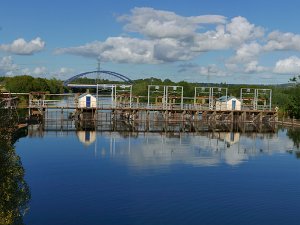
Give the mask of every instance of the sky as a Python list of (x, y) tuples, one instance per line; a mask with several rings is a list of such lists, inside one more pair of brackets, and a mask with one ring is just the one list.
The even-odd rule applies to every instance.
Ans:
[(132, 79), (136, 79), (153, 77), (175, 81), (256, 84), (276, 84), (287, 83), (291, 77), (300, 74), (300, 11), (300, 1), (294, 0), (279, 1), (255, 0), (248, 1), (234, 0), (121, 0), (54, 0), (50, 1), (42, 0), (0, 0), (0, 75), (11, 76), (26, 74), (36, 77), (66, 79), (83, 72), (96, 70), (99, 61), (102, 70), (108, 70), (122, 74)]

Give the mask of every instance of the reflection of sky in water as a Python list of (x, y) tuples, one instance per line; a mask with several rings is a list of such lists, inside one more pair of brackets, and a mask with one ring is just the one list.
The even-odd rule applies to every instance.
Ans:
[(105, 133), (105, 135), (98, 134), (94, 143), (89, 146), (95, 153), (99, 157), (109, 157), (117, 160), (126, 161), (131, 166), (137, 168), (146, 168), (160, 166), (167, 166), (173, 164), (187, 164), (195, 166), (215, 166), (223, 163), (234, 166), (242, 163), (260, 155), (270, 155), (276, 153), (283, 153), (293, 148), (293, 143), (286, 135), (286, 131), (279, 131), (278, 133), (270, 134), (257, 134), (253, 133), (245, 134), (225, 132), (212, 133), (192, 134), (182, 133), (171, 136), (169, 134), (145, 133), (139, 133), (137, 138), (134, 134), (129, 134), (125, 137), (117, 133)]
[(25, 224), (148, 224), (170, 224), (175, 225), (190, 224), (245, 224), (249, 225), (260, 224), (299, 224), (298, 208), (300, 201), (299, 162), (294, 155), (289, 155), (285, 151), (293, 149), (293, 143), (286, 135), (285, 131), (280, 130), (277, 134), (247, 134), (213, 133), (189, 134), (183, 133), (170, 136), (172, 134), (142, 133), (136, 134), (109, 132), (102, 133), (98, 132), (94, 140), (94, 133), (85, 134), (81, 132), (46, 132), (42, 135), (23, 138), (16, 143), (16, 149), (21, 158), (26, 173), (25, 178), (31, 189), (32, 199), (29, 212), (25, 218)]

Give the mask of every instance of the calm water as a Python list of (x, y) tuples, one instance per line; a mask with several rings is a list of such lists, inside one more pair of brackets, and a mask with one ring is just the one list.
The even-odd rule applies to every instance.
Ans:
[[(300, 186), (300, 162), (297, 158), (298, 152), (293, 142), (287, 135), (287, 130), (279, 130), (278, 133), (269, 134), (211, 133), (192, 134), (126, 133), (64, 132), (47, 132), (22, 138), (15, 145), (16, 150), (21, 159), (25, 172), (25, 180), (30, 188), (31, 198), (28, 211), (24, 217), (24, 223), (29, 225), (78, 224), (123, 224), (134, 225), (151, 224), (155, 225), (166, 224), (174, 225), (193, 224), (233, 224), (299, 224)], [(297, 133), (288, 136), (300, 137)]]

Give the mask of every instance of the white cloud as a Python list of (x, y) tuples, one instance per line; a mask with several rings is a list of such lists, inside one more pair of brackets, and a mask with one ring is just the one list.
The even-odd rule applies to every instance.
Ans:
[[(227, 24), (222, 24), (226, 22), (225, 17), (217, 16), (182, 17), (172, 12), (160, 11), (149, 8), (134, 8), (132, 16), (123, 16), (118, 19), (129, 22), (124, 27), (131, 31), (135, 31), (152, 38), (147, 39), (124, 37), (113, 37), (107, 38), (104, 42), (96, 41), (78, 47), (62, 48), (55, 51), (58, 54), (72, 54), (95, 58), (99, 57), (104, 61), (110, 61), (120, 63), (160, 63), (190, 60), (198, 56), (203, 52), (215, 50), (224, 50), (232, 48), (237, 48), (246, 41), (249, 41), (256, 37), (260, 37), (263, 33), (262, 29), (250, 23), (243, 17), (235, 17)], [(201, 33), (198, 28), (199, 24), (205, 25), (207, 23), (217, 24), (215, 29), (206, 31)]]
[(244, 44), (239, 47), (236, 51), (235, 56), (234, 56), (227, 61), (230, 63), (247, 63), (255, 61), (256, 58), (258, 57), (262, 50), (262, 46), (259, 44), (255, 42), (251, 42), (251, 43)]
[(31, 75), (32, 72), (31, 71), (29, 68), (24, 68), (21, 70), (21, 74), (26, 75)]
[(15, 40), (10, 44), (4, 44), (0, 45), (0, 50), (10, 53), (18, 55), (31, 55), (37, 52), (39, 52), (43, 50), (45, 46), (45, 42), (40, 38), (38, 37), (34, 39), (28, 42), (27, 42), (22, 38), (17, 39)]
[(18, 66), (14, 63), (12, 57), (10, 56), (7, 56), (0, 58), (0, 75), (13, 75), (16, 70), (18, 70)]
[(77, 47), (64, 48), (58, 49), (54, 52), (57, 54), (71, 54), (83, 56), (87, 57), (100, 58), (104, 61), (109, 61), (121, 63), (155, 63), (159, 62), (153, 58), (153, 50), (155, 42), (148, 40), (143, 40), (135, 38), (125, 37), (110, 37), (103, 42), (95, 41), (97, 42), (88, 43), (85, 45)]
[(291, 56), (291, 57), (281, 60), (277, 61), (275, 67), (273, 71), (274, 73), (283, 74), (299, 74), (300, 72), (300, 58), (299, 58), (295, 56)]
[[(243, 73), (241, 74), (259, 73), (263, 74), (272, 70), (258, 63), (262, 53), (281, 50), (289, 51), (291, 50), (300, 51), (300, 35), (291, 33), (284, 33), (277, 31), (266, 34), (264, 28), (251, 23), (246, 18), (239, 16), (228, 19), (221, 15), (204, 15), (187, 17), (179, 15), (173, 12), (160, 10), (156, 10), (152, 8), (134, 8), (129, 15), (125, 15), (118, 17), (118, 21), (124, 22), (124, 30), (128, 32), (126, 37), (109, 37), (103, 41), (96, 41), (73, 47), (61, 48), (54, 51), (58, 54), (71, 54), (85, 57), (100, 58), (105, 62), (147, 64), (151, 64), (166, 63), (180, 61), (187, 61), (197, 58), (206, 52), (221, 51), (228, 53), (234, 52), (233, 56), (226, 59), (222, 58), (223, 65), (197, 66), (190, 68), (180, 68), (180, 72), (188, 70), (199, 74), (208, 75), (208, 69), (210, 75), (222, 76), (226, 76), (233, 73)], [(294, 59), (290, 59), (289, 63), (283, 60), (277, 62), (274, 72), (277, 73), (296, 71), (297, 64)], [(136, 32), (135, 37), (131, 37), (131, 32)]]
[(156, 10), (152, 8), (135, 8), (131, 11), (131, 15), (125, 15), (118, 17), (119, 21), (122, 21), (127, 23), (124, 28), (128, 31), (133, 32), (137, 32), (151, 38), (183, 38), (193, 36), (200, 25), (205, 24), (216, 24), (225, 23), (227, 19), (223, 16), (217, 15), (207, 15), (190, 17), (186, 17), (180, 16), (172, 12), (168, 11)]
[(61, 67), (63, 68), (58, 69), (56, 72), (52, 73), (52, 76), (57, 78), (60, 79), (65, 79), (72, 75), (74, 73), (74, 69), (65, 67)]
[(227, 60), (229, 61), (225, 63), (225, 68), (229, 71), (226, 73), (231, 73), (247, 74), (262, 73), (266, 72), (271, 71), (271, 69), (267, 67), (259, 65), (258, 61), (257, 60), (253, 60), (245, 61), (241, 63), (238, 62), (233, 60)]
[(32, 73), (34, 75), (39, 76), (46, 75), (47, 71), (46, 67), (38, 67), (34, 68), (34, 69)]
[(69, 74), (74, 72), (74, 70), (70, 68), (63, 67), (59, 69), (58, 72), (59, 74), (64, 75)]
[(263, 36), (265, 31), (260, 27), (255, 26), (254, 24), (250, 24), (246, 18), (240, 17), (234, 17), (230, 22), (224, 25), (218, 25), (215, 30), (209, 30), (203, 33), (198, 33), (195, 37), (195, 43), (191, 50), (196, 51), (205, 51), (220, 50), (235, 49), (249, 41), (252, 41)]
[(203, 67), (203, 66), (199, 68), (198, 73), (202, 75), (211, 76), (228, 76), (229, 74), (223, 70), (219, 68), (218, 67), (217, 65), (213, 64), (206, 67)]
[(159, 62), (166, 62), (185, 61), (191, 59), (198, 55), (199, 54), (192, 51), (191, 52), (191, 47), (189, 43), (178, 41), (180, 40), (172, 39), (162, 39), (158, 41), (157, 41), (155, 45), (154, 44), (153, 54), (154, 60), (158, 61)]
[(247, 73), (259, 73), (268, 71), (268, 68), (261, 66), (258, 65), (258, 61), (254, 61), (256, 60), (250, 62), (246, 64), (245, 65), (244, 72)]
[(265, 36), (264, 35), (264, 29), (260, 27), (255, 26), (254, 24), (250, 24), (248, 20), (246, 18), (242, 17), (238, 16), (240, 17), (234, 17), (231, 21), (231, 23), (227, 24), (226, 27), (227, 32), (230, 34), (232, 41), (238, 43), (242, 43), (247, 40), (251, 40)]
[(42, 66), (40, 67), (36, 67), (32, 69), (28, 68), (23, 68), (21, 71), (22, 74), (27, 75), (33, 76), (36, 77), (46, 77), (48, 74), (49, 73), (46, 67)]
[(291, 50), (300, 51), (300, 35), (291, 33), (284, 33), (277, 31), (272, 31), (268, 36), (268, 41), (264, 48), (265, 51), (270, 51), (287, 50)]

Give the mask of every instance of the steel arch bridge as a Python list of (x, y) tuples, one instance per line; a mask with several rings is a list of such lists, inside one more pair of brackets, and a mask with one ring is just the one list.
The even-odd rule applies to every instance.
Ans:
[(89, 75), (90, 74), (99, 73), (99, 74), (101, 73), (109, 75), (113, 77), (120, 78), (118, 79), (122, 80), (127, 83), (131, 84), (134, 82), (131, 79), (126, 76), (115, 72), (103, 70), (95, 70), (97, 71), (92, 71), (81, 73), (70, 78), (64, 81), (63, 85), (66, 86), (67, 86), (72, 82), (77, 79), (83, 76)]

